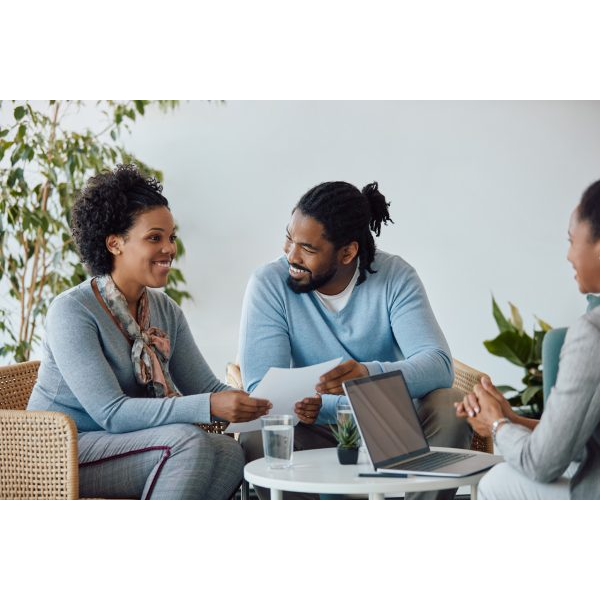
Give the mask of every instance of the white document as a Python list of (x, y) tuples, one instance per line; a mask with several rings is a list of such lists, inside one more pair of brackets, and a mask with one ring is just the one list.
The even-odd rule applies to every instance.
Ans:
[[(342, 361), (342, 357), (322, 363), (300, 368), (283, 368), (271, 367), (261, 381), (249, 396), (269, 400), (274, 406), (268, 413), (274, 415), (289, 414), (294, 416), (294, 425), (299, 421), (294, 412), (294, 404), (306, 397), (315, 396), (315, 388), (321, 376), (335, 367)], [(261, 430), (260, 418), (252, 421), (241, 423), (232, 423), (227, 427), (226, 432), (231, 433)]]

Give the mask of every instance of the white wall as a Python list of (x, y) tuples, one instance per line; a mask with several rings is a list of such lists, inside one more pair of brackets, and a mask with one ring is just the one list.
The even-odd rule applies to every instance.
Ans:
[(199, 346), (215, 372), (222, 377), (225, 363), (236, 356), (239, 314), (246, 281), (255, 267), (279, 255), (291, 207), (308, 188), (321, 181), (341, 179), (361, 186), (376, 179), (391, 205), (390, 212), (396, 223), (385, 228), (377, 243), (383, 250), (400, 254), (416, 267), (425, 285), (436, 315), (456, 357), (492, 374), (499, 383), (519, 383), (520, 369), (488, 354), (481, 342), (498, 333), (491, 315), (491, 292), (506, 310), (508, 299), (520, 308), (528, 326), (533, 327), (533, 313), (557, 326), (571, 323), (585, 308), (585, 300), (578, 294), (570, 265), (566, 262), (568, 217), (585, 187), (600, 176), (600, 102), (266, 102), (185, 103), (173, 113), (150, 112), (133, 130), (127, 145), (142, 159), (165, 172), (164, 185), (189, 255), (181, 262), (195, 301), (184, 306)]

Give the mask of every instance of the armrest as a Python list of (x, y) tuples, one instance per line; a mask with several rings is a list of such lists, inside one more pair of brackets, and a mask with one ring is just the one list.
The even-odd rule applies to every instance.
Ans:
[(58, 412), (11, 410), (0, 410), (0, 499), (78, 499), (79, 493), (77, 438), (77, 429), (72, 419)]
[(226, 366), (226, 383), (232, 387), (243, 390), (244, 389), (242, 381), (241, 373), (239, 364), (229, 362)]
[[(485, 373), (479, 371), (455, 359), (453, 361), (455, 376), (453, 387), (466, 394), (472, 391), (474, 385), (480, 382), (481, 378)], [(493, 453), (493, 442), (491, 437), (484, 437), (474, 432), (471, 447), (472, 450)]]

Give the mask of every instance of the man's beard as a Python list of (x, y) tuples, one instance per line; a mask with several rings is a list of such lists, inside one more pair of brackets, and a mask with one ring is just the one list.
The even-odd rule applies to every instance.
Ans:
[(331, 270), (324, 274), (319, 276), (314, 276), (309, 272), (309, 279), (308, 283), (300, 283), (288, 275), (287, 282), (288, 287), (294, 292), (298, 294), (311, 292), (325, 285), (334, 277), (337, 272), (335, 264), (331, 269)]

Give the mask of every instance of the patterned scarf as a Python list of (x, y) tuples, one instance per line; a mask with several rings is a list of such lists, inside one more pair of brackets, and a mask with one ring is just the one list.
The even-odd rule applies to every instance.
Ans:
[(156, 327), (150, 327), (150, 313), (148, 295), (145, 289), (138, 303), (137, 323), (129, 311), (126, 299), (116, 286), (110, 275), (106, 275), (92, 280), (92, 286), (99, 300), (131, 345), (131, 359), (133, 364), (136, 380), (142, 385), (146, 386), (149, 396), (154, 397), (177, 396), (181, 395), (171, 378), (166, 364), (170, 355), (170, 342), (166, 333)]

